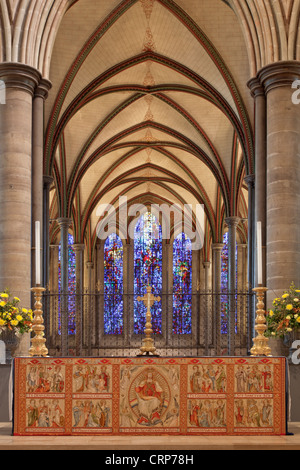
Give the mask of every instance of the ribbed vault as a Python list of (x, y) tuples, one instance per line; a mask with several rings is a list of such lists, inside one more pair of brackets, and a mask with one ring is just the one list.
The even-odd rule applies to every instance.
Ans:
[[(169, 204), (204, 204), (207, 228), (205, 246), (208, 254), (210, 244), (221, 240), (225, 218), (229, 216), (247, 217), (247, 189), (243, 182), (245, 176), (254, 173), (253, 135), (253, 105), (246, 84), (251, 77), (244, 38), (234, 11), (220, 0), (203, 0), (199, 9), (199, 1), (145, 0), (103, 0), (100, 5), (91, 0), (80, 0), (72, 5), (63, 16), (53, 47), (49, 77), (53, 85), (46, 102), (44, 174), (53, 175), (56, 180), (51, 192), (51, 237), (54, 242), (59, 232), (55, 220), (59, 217), (72, 217), (76, 243), (86, 242), (92, 256), (92, 248), (96, 242), (97, 208), (99, 204), (114, 204), (118, 211), (119, 196), (127, 196), (130, 205), (146, 201), (149, 206), (153, 201)], [(247, 235), (247, 224), (239, 228), (240, 239), (245, 242)]]

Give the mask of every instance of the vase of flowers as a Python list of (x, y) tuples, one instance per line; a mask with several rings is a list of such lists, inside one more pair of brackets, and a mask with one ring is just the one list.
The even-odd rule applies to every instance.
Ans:
[(0, 294), (0, 339), (3, 340), (6, 346), (6, 353), (7, 355), (6, 360), (9, 364), (12, 360), (18, 347), (20, 339), (25, 333), (28, 333), (32, 331), (33, 314), (32, 310), (25, 309), (20, 306), (20, 299), (16, 297), (11, 298), (9, 291), (7, 290)]
[(289, 348), (294, 338), (299, 336), (300, 332), (300, 289), (296, 288), (293, 282), (288, 291), (287, 289), (280, 298), (275, 298), (273, 302), (273, 307), (267, 313), (266, 321), (267, 323), (267, 329), (265, 335), (270, 338), (270, 344), (272, 349), (279, 348), (274, 355), (278, 355), (281, 350), (282, 355), (289, 355)]

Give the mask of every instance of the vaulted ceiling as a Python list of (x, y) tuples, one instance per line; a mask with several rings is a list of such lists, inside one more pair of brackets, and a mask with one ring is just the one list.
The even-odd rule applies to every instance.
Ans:
[[(75, 242), (87, 242), (91, 256), (96, 241), (97, 211), (98, 204), (114, 204), (117, 208), (120, 195), (126, 196), (130, 202), (194, 204), (201, 203), (205, 205), (207, 229), (207, 244), (221, 240), (225, 217), (238, 215), (242, 218), (247, 217), (247, 190), (243, 177), (254, 172), (253, 130), (253, 100), (247, 87), (248, 80), (252, 78), (244, 35), (233, 10), (221, 0), (79, 0), (67, 11), (60, 26), (52, 53), (50, 77), (53, 86), (45, 105), (45, 152), (44, 173), (55, 176), (55, 184), (51, 192), (51, 220), (60, 217), (73, 217)], [(54, 221), (51, 236), (53, 242), (59, 231)], [(246, 237), (246, 225), (240, 227), (240, 237)]]

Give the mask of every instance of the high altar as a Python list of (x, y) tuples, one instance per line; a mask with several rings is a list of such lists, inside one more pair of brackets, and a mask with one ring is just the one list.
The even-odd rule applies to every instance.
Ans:
[(86, 435), (200, 435), (283, 435), (287, 433), (287, 380), (286, 359), (258, 355), (260, 351), (268, 349), (261, 334), (265, 327), (261, 312), (263, 305), (260, 300), (257, 321), (258, 336), (253, 349), (253, 357), (175, 358), (161, 358), (157, 356), (152, 335), (150, 307), (157, 299), (153, 298), (150, 287), (147, 296), (141, 299), (148, 307), (145, 335), (140, 355), (135, 358), (57, 358), (41, 357), (47, 354), (43, 332), (40, 291), (37, 296), (34, 327), (36, 335), (28, 358), (15, 358), (14, 363), (14, 436), (57, 435), (75, 436)]

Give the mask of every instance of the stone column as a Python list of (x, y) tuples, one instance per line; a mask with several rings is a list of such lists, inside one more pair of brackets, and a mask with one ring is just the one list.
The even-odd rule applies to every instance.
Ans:
[(236, 272), (237, 266), (236, 261), (237, 239), (237, 227), (241, 219), (235, 216), (226, 218), (226, 222), (228, 226), (228, 280), (229, 302), (228, 331), (228, 355), (235, 356), (235, 341), (236, 309), (236, 299), (235, 295), (237, 286), (236, 285)]
[(58, 268), (59, 254), (59, 245), (50, 245), (50, 266), (49, 289), (51, 294), (50, 301), (50, 344), (54, 345), (57, 337), (58, 329), (58, 280), (59, 272)]
[(87, 270), (87, 276), (88, 284), (87, 288), (88, 292), (88, 298), (86, 316), (84, 324), (85, 324), (85, 329), (87, 336), (88, 356), (92, 356), (92, 340), (93, 322), (93, 318), (91, 314), (91, 310), (92, 300), (91, 296), (92, 292), (92, 272), (94, 267), (94, 263), (90, 261), (89, 260), (86, 264)]
[(249, 175), (244, 179), (248, 186), (248, 340), (249, 350), (252, 346), (252, 340), (256, 335), (255, 329), (256, 304), (256, 300), (253, 294), (253, 289), (255, 286), (255, 254), (256, 256), (255, 243), (256, 239), (255, 232), (255, 175)]
[(211, 311), (209, 308), (210, 303), (209, 302), (209, 274), (211, 263), (212, 262), (203, 262), (204, 274), (204, 288), (205, 292), (204, 296), (205, 302), (205, 308), (204, 327), (205, 349), (205, 355), (208, 356), (209, 354), (209, 329), (212, 325), (210, 323), (211, 315)]
[[(32, 285), (36, 285), (35, 274), (35, 249), (36, 245), (35, 234), (35, 222), (38, 220), (43, 228), (43, 175), (44, 135), (44, 102), (48, 95), (48, 92), (51, 87), (51, 83), (46, 80), (42, 80), (35, 92), (33, 103), (33, 114), (32, 137)], [(45, 283), (45, 278), (43, 275), (45, 266), (44, 249), (44, 230), (41, 230), (41, 257), (43, 261), (42, 267), (43, 265), (41, 283), (44, 287), (48, 284), (48, 275), (47, 278), (47, 283)], [(49, 224), (48, 226), (48, 233), (49, 231)]]
[(74, 244), (73, 249), (75, 253), (76, 261), (76, 297), (75, 304), (76, 326), (76, 355), (79, 356), (81, 355), (82, 347), (82, 330), (83, 308), (83, 287), (84, 265), (84, 258), (85, 244)]
[(271, 301), (276, 293), (277, 297), (294, 282), (299, 288), (300, 282), (300, 192), (299, 184), (300, 178), (300, 108), (292, 103), (292, 95), (293, 91), (291, 87), (294, 80), (300, 78), (300, 62), (278, 62), (264, 68), (259, 72), (258, 77), (265, 90), (267, 103), (267, 238), (267, 284)]
[(249, 175), (244, 179), (248, 186), (248, 287), (251, 292), (255, 286), (255, 251), (255, 190), (255, 175)]
[(62, 343), (61, 356), (68, 356), (68, 233), (72, 220), (68, 218), (58, 218), (57, 221), (59, 225), (61, 234), (61, 299), (60, 303), (61, 323), (61, 337)]
[(49, 249), (50, 251), (49, 244), (49, 234), (50, 218), (49, 209), (50, 211), (49, 202), (49, 198), (50, 188), (53, 182), (53, 178), (49, 176), (43, 176), (43, 267), (44, 265), (43, 274), (43, 282), (45, 287), (49, 286), (50, 266), (50, 262), (49, 260), (50, 256)]
[[(6, 89), (6, 104), (0, 104), (0, 203), (1, 207), (0, 214), (0, 244), (1, 248), (0, 267), (0, 290), (9, 289), (13, 295), (20, 297), (23, 306), (28, 308), (31, 304), (31, 210), (32, 168), (32, 104), (34, 92), (41, 79), (39, 72), (31, 67), (15, 63), (1, 63), (0, 68), (0, 80), (4, 82)], [(27, 355), (29, 347), (29, 335), (25, 335), (21, 342), (19, 355)]]
[[(256, 230), (257, 222), (261, 222), (262, 226), (263, 267), (263, 286), (266, 286), (266, 243), (267, 237), (266, 233), (267, 229), (267, 223), (266, 219), (267, 205), (266, 201), (267, 193), (267, 160), (266, 155), (267, 151), (266, 136), (266, 99), (264, 89), (257, 78), (251, 80), (248, 84), (255, 101), (255, 224), (254, 233), (256, 242)], [(255, 269), (255, 286), (258, 285), (257, 269)], [(257, 263), (257, 259), (255, 259), (255, 266)]]
[(212, 328), (213, 336), (212, 341), (217, 355), (221, 355), (221, 348), (222, 344), (221, 339), (221, 264), (222, 266), (221, 256), (224, 245), (220, 243), (212, 244), (213, 270), (213, 320), (212, 318), (213, 323)]

